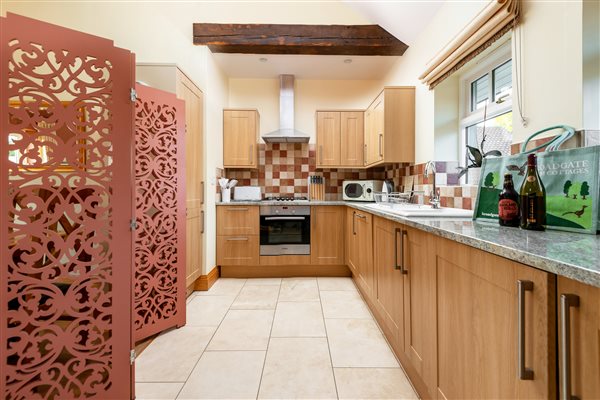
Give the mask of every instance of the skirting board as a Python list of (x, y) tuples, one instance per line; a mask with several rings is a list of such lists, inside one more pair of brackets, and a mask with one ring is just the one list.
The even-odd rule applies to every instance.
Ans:
[(252, 278), (275, 277), (312, 277), (316, 276), (327, 277), (350, 277), (351, 273), (347, 266), (343, 265), (305, 265), (274, 266), (262, 265), (260, 266), (221, 266), (221, 277), (234, 278)]
[(216, 266), (206, 275), (202, 275), (194, 282), (193, 289), (197, 291), (208, 291), (212, 286), (216, 282), (220, 275), (220, 267)]

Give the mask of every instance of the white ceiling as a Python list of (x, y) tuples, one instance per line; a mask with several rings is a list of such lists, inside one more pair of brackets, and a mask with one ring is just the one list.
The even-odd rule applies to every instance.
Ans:
[[(366, 56), (325, 56), (303, 55), (267, 55), (245, 54), (233, 54), (215, 53), (214, 57), (227, 76), (234, 78), (252, 78), (256, 79), (275, 78), (282, 74), (293, 74), (298, 79), (322, 79), (357, 80), (380, 79), (386, 74), (398, 57)], [(351, 59), (352, 63), (344, 63), (345, 59)], [(262, 58), (267, 58), (266, 62), (258, 61)]]
[[(281, 74), (294, 74), (299, 79), (328, 79), (355, 80), (382, 79), (399, 57), (377, 56), (324, 56), (302, 55), (268, 55), (215, 53), (214, 57), (225, 74), (232, 78), (251, 78), (258, 79), (275, 78)], [(419, 1), (395, 0), (374, 0), (370, 1), (342, 0), (343, 4), (357, 12), (372, 24), (378, 24), (402, 41), (410, 46), (433, 17), (445, 0), (423, 0)], [(268, 62), (260, 62), (259, 58), (266, 58)], [(343, 63), (347, 59), (352, 59), (352, 63)]]

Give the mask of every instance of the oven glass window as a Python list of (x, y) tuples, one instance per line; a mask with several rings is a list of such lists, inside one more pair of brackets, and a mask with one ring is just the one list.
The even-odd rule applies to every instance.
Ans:
[(345, 188), (344, 190), (346, 195), (350, 198), (360, 198), (363, 194), (363, 189), (362, 185), (358, 184), (348, 184)]
[(310, 216), (305, 216), (299, 217), (295, 216), (287, 218), (284, 216), (271, 217), (267, 216), (261, 216), (260, 231), (260, 245), (267, 245), (294, 244), (310, 244)]

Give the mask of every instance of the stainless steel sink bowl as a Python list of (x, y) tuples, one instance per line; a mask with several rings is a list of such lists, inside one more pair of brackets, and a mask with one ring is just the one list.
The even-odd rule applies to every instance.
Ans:
[(472, 218), (473, 214), (473, 210), (469, 210), (454, 208), (448, 208), (444, 207), (436, 209), (433, 208), (429, 205), (407, 204), (398, 204), (379, 203), (375, 204), (369, 204), (364, 206), (372, 209), (390, 213), (405, 217), (411, 217), (452, 218)]

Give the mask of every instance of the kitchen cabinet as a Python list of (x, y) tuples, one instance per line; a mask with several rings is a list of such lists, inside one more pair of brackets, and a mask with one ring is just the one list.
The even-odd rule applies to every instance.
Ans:
[(162, 90), (175, 93), (177, 97), (185, 101), (186, 133), (185, 137), (186, 161), (186, 252), (186, 286), (190, 287), (203, 272), (204, 215), (204, 200), (205, 182), (204, 178), (203, 119), (204, 98), (202, 92), (189, 77), (174, 64), (163, 64), (141, 63), (136, 65), (136, 77), (144, 83)]
[(259, 248), (260, 244), (259, 227), (259, 206), (217, 206), (217, 264), (221, 266), (241, 266), (245, 265), (254, 266), (259, 264)]
[(372, 296), (374, 292), (374, 276), (373, 262), (372, 221), (373, 217), (371, 214), (356, 210), (352, 210), (352, 214), (347, 216), (350, 220), (348, 228), (349, 232), (348, 239), (348, 263), (356, 278), (357, 283), (368, 296)]
[(404, 259), (403, 244), (405, 230), (402, 225), (380, 217), (374, 217), (373, 229), (374, 265), (376, 288), (375, 303), (382, 320), (381, 327), (392, 346), (396, 349), (404, 349), (404, 280), (405, 276), (403, 266)]
[(560, 399), (575, 399), (583, 400), (600, 398), (600, 289), (562, 277), (558, 277), (557, 292), (559, 349), (559, 383)]
[(415, 87), (386, 87), (369, 106), (365, 112), (364, 147), (364, 165), (369, 167), (385, 163), (414, 162), (415, 148)]
[(217, 236), (228, 235), (259, 235), (259, 206), (217, 206)]
[[(436, 268), (437, 272), (437, 342), (438, 366), (437, 389), (439, 398), (452, 399), (475, 398), (479, 399), (502, 398), (556, 398), (556, 367), (554, 355), (555, 335), (554, 303), (555, 279), (554, 275), (445, 239), (436, 239), (438, 243)], [(434, 308), (422, 311), (428, 313), (436, 312)]]
[(224, 168), (258, 168), (258, 144), (259, 122), (259, 115), (257, 110), (245, 109), (225, 109), (223, 113), (223, 158)]
[(217, 264), (223, 266), (238, 266), (249, 265), (251, 266), (259, 264), (259, 235), (238, 235), (236, 236), (217, 236)]
[(316, 265), (344, 265), (345, 243), (345, 232), (344, 228), (346, 215), (344, 206), (311, 206), (311, 264)]
[(317, 168), (364, 167), (363, 152), (364, 130), (364, 115), (363, 111), (317, 111)]

